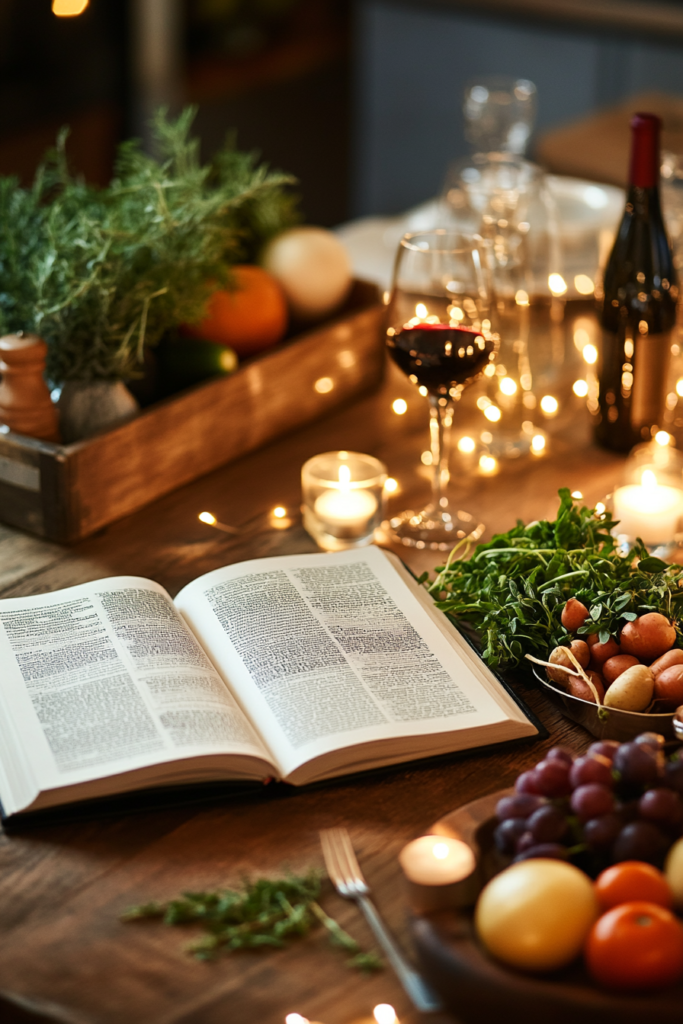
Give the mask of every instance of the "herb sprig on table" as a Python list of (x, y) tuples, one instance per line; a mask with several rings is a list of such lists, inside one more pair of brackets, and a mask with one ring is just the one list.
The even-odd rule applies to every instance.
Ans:
[(677, 632), (677, 646), (683, 646), (683, 633), (679, 620), (683, 612), (683, 568), (650, 556), (640, 541), (630, 553), (623, 555), (610, 531), (615, 524), (610, 512), (600, 513), (574, 502), (568, 489), (561, 489), (557, 519), (525, 525), (519, 520), (514, 528), (477, 547), (469, 559), (454, 560), (436, 569), (437, 577), (427, 588), (437, 599), (438, 607), (477, 630), (482, 644), (484, 661), (496, 668), (527, 667), (526, 653), (544, 659), (555, 646), (568, 643), (572, 638), (561, 624), (560, 616), (567, 599), (572, 595), (589, 608), (589, 617), (577, 636), (599, 633), (601, 642), (617, 634), (627, 621), (647, 612), (658, 611), (673, 621)]
[(321, 877), (316, 871), (303, 876), (289, 876), (283, 879), (261, 879), (245, 882), (241, 890), (222, 890), (193, 893), (182, 893), (182, 897), (165, 903), (152, 902), (130, 908), (121, 916), (126, 922), (156, 917), (168, 925), (200, 925), (204, 934), (187, 946), (187, 950), (198, 959), (207, 960), (222, 952), (268, 947), (285, 947), (287, 941), (308, 934), (317, 924), (324, 927), (332, 944), (350, 956), (347, 965), (368, 972), (383, 968), (381, 958), (374, 952), (363, 952), (359, 943), (320, 907)]

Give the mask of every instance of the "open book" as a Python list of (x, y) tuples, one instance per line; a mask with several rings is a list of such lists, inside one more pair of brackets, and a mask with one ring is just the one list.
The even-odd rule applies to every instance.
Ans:
[(132, 790), (197, 782), (272, 778), (299, 785), (357, 771), (538, 734), (539, 730), (396, 557), (373, 547), (358, 551), (265, 558), (214, 570), (187, 585), (173, 601), (160, 585), (137, 576), (108, 578), (45, 595), (0, 601), (0, 797), (4, 816)]

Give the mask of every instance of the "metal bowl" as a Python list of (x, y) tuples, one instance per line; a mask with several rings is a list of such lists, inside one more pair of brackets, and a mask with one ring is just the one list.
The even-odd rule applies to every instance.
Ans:
[(668, 739), (683, 738), (677, 731), (674, 724), (676, 712), (656, 713), (633, 712), (604, 707), (571, 695), (555, 687), (534, 668), (534, 674), (551, 701), (569, 718), (582, 726), (597, 739), (608, 739), (622, 742), (630, 740), (644, 732), (656, 732)]

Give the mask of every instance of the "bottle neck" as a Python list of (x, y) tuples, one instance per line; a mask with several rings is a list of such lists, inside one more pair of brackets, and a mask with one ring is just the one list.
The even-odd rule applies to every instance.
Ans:
[(659, 118), (650, 114), (635, 114), (631, 121), (632, 139), (631, 160), (629, 178), (629, 193), (634, 188), (650, 190), (658, 188), (660, 171), (659, 139), (661, 123)]

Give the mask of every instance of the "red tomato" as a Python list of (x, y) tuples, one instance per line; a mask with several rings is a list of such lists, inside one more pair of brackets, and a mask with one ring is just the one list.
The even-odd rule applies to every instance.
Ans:
[(638, 990), (673, 984), (683, 976), (683, 926), (671, 912), (653, 903), (642, 901), (634, 901), (619, 905), (601, 916), (590, 931), (584, 951), (587, 968), (594, 979), (606, 987)]
[(623, 861), (608, 868), (599, 875), (595, 882), (595, 893), (602, 911), (608, 910), (623, 903), (635, 901), (646, 901), (670, 909), (673, 904), (673, 896), (671, 888), (664, 874), (655, 867), (642, 861)]

